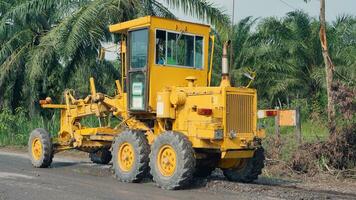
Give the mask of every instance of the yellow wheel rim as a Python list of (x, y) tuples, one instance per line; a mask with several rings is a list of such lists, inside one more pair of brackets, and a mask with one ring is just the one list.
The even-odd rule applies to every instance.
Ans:
[(174, 173), (176, 169), (176, 164), (177, 162), (176, 157), (176, 153), (174, 149), (169, 145), (165, 145), (161, 147), (158, 154), (157, 163), (158, 168), (160, 172), (163, 176), (172, 176)]
[(123, 171), (127, 172), (131, 170), (134, 164), (135, 159), (135, 155), (133, 146), (130, 144), (126, 142), (122, 144), (119, 150), (118, 157), (118, 162), (119, 166)]
[(42, 144), (40, 138), (35, 138), (32, 142), (32, 155), (35, 160), (40, 160), (40, 159), (42, 155)]

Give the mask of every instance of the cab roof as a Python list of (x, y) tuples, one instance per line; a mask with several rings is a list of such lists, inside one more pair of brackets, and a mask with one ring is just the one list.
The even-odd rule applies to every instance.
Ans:
[(130, 29), (138, 28), (141, 27), (150, 26), (153, 20), (169, 21), (173, 22), (174, 23), (179, 23), (187, 25), (192, 24), (190, 25), (198, 26), (206, 28), (210, 28), (210, 26), (205, 24), (194, 23), (180, 20), (164, 18), (159, 17), (155, 16), (144, 16), (146, 17), (142, 17), (128, 21), (112, 25), (109, 26), (109, 31), (112, 33), (122, 33), (126, 32)]

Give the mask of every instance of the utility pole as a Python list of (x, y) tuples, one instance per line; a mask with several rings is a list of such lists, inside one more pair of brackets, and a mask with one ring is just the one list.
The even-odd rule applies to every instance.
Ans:
[(329, 134), (334, 134), (335, 132), (336, 127), (335, 116), (335, 103), (333, 97), (333, 89), (332, 91), (333, 78), (334, 66), (330, 57), (328, 50), (326, 34), (326, 29), (325, 8), (325, 0), (320, 0), (320, 40), (322, 49), (322, 53), (324, 61), (326, 74), (327, 96), (327, 104), (328, 124)]

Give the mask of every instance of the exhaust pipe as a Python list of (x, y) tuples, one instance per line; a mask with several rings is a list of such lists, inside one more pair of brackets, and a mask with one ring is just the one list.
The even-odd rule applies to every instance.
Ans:
[(227, 52), (228, 50), (229, 45), (230, 47), (231, 40), (229, 40), (225, 42), (223, 46), (222, 63), (222, 77), (220, 85), (221, 86), (227, 87), (232, 85), (230, 85), (229, 75), (229, 71), (228, 56)]

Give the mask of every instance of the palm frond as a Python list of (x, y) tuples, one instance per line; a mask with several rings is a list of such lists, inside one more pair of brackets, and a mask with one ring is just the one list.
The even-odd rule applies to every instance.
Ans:
[(176, 9), (182, 9), (184, 13), (192, 15), (193, 17), (197, 17), (198, 19), (205, 20), (209, 23), (216, 27), (215, 28), (221, 32), (227, 32), (228, 28), (230, 24), (230, 20), (227, 14), (225, 14), (223, 10), (212, 3), (210, 3), (204, 0), (165, 0), (169, 6), (170, 6)]
[(27, 43), (20, 47), (15, 50), (0, 66), (1, 71), (0, 72), (0, 87), (2, 86), (6, 77), (11, 70), (16, 67), (23, 61), (29, 47), (30, 47), (31, 43)]
[(153, 6), (152, 5), (154, 12), (154, 14), (157, 16), (168, 18), (175, 19), (176, 17), (171, 11), (162, 4), (160, 2), (156, 1), (151, 1)]
[(18, 47), (26, 45), (27, 42), (28, 44), (28, 41), (31, 41), (33, 36), (32, 31), (29, 29), (25, 29), (16, 33), (10, 38), (1, 45), (0, 50), (0, 62), (4, 62), (4, 60), (12, 54)]
[(30, 15), (41, 13), (51, 8), (55, 8), (57, 5), (66, 4), (72, 1), (73, 0), (45, 0), (47, 1), (39, 0), (30, 0), (26, 1), (21, 1), (21, 3), (20, 4), (16, 4), (10, 7), (7, 11), (2, 17), (0, 21), (0, 32), (2, 32), (5, 30), (5, 26), (7, 25), (9, 21), (12, 22), (16, 17), (16, 19), (25, 20), (27, 16), (32, 16)]

